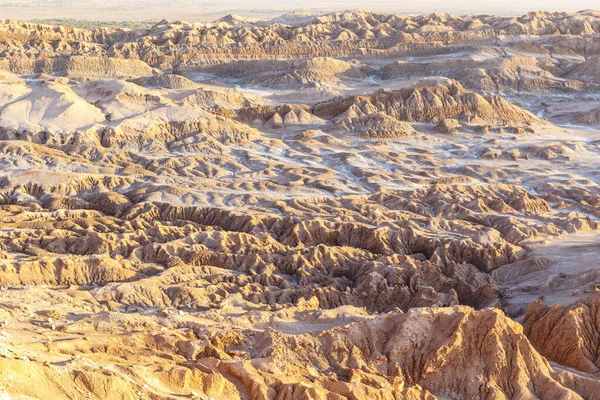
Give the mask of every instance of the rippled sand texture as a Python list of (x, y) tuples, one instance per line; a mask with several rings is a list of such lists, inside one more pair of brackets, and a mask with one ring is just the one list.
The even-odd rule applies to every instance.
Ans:
[(412, 399), (600, 399), (600, 123), (600, 13), (531, 13), (518, 18), (437, 14), (411, 16), (350, 12), (318, 16), (291, 13), (271, 21), (252, 21), (233, 16), (208, 24), (164, 21), (147, 30), (83, 30), (6, 21), (0, 24), (0, 379), (0, 393), (8, 399), (267, 399), (271, 400)]

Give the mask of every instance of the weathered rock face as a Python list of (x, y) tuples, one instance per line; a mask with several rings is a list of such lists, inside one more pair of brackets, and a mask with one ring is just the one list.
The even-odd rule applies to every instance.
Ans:
[(317, 87), (326, 87), (341, 83), (347, 80), (359, 81), (373, 73), (373, 69), (365, 65), (354, 65), (345, 61), (327, 57), (318, 57), (305, 61), (295, 62), (267, 60), (255, 60), (233, 61), (226, 63), (208, 65), (197, 68), (180, 68), (178, 72), (187, 74), (196, 73), (210, 74), (216, 77), (233, 79), (245, 85), (257, 85), (268, 88), (279, 89), (300, 89)]
[(586, 73), (586, 70), (593, 70), (594, 56), (585, 61), (585, 57), (580, 58), (583, 62), (575, 66), (563, 64), (558, 60), (552, 58), (545, 48), (537, 44), (525, 45), (519, 43), (506, 45), (507, 50), (516, 53), (511, 57), (503, 57), (499, 48), (470, 49), (465, 57), (447, 58), (431, 61), (426, 60), (413, 62), (403, 61), (392, 62), (379, 71), (379, 76), (388, 81), (434, 76), (443, 76), (455, 79), (461, 82), (465, 87), (490, 93), (513, 93), (517, 92), (534, 93), (576, 93), (580, 91), (598, 92), (598, 83), (593, 79), (594, 72)]
[[(147, 202), (101, 188), (119, 189), (132, 183), (108, 180), (57, 187), (50, 194), (43, 185), (18, 187), (6, 198), (1, 220), (3, 227), (0, 284), (4, 287), (40, 286), (34, 292), (10, 290), (0, 294), (0, 302), (6, 310), (7, 332), (16, 337), (26, 331), (52, 332), (54, 340), (47, 350), (35, 352), (35, 361), (48, 360), (49, 364), (21, 360), (22, 356), (33, 357), (30, 349), (7, 336), (5, 366), (15, 372), (10, 392), (33, 395), (37, 392), (25, 383), (32, 379), (58, 398), (76, 398), (82, 389), (100, 398), (138, 396), (152, 398), (172, 398), (190, 393), (217, 398), (335, 398), (434, 398), (460, 392), (471, 398), (584, 398), (599, 385), (577, 374), (554, 370), (526, 339), (519, 324), (508, 319), (500, 310), (455, 307), (459, 302), (479, 308), (500, 305), (494, 281), (486, 272), (522, 257), (518, 232), (526, 228), (520, 220), (493, 222), (499, 231), (467, 223), (467, 219), (493, 221), (491, 209), (534, 215), (551, 211), (547, 203), (513, 187), (440, 187), (401, 194), (374, 194), (369, 197), (279, 204), (289, 217)], [(380, 221), (377, 229), (364, 222), (306, 217), (324, 207), (346, 208), (345, 215), (376, 204), (386, 207), (370, 216)], [(42, 285), (73, 288), (67, 293), (54, 294)], [(54, 300), (68, 303), (67, 309), (48, 311)], [(554, 233), (564, 222), (558, 219), (543, 228)], [(72, 346), (61, 345), (63, 336), (79, 335)], [(440, 236), (441, 228), (463, 237)], [(78, 190), (79, 203), (69, 197), (71, 191)], [(465, 209), (464, 220), (455, 219), (459, 209)], [(56, 360), (72, 360), (57, 370)], [(489, 206), (474, 199), (489, 197)], [(433, 218), (425, 228), (418, 222)], [(39, 298), (31, 307), (28, 296)], [(71, 321), (69, 315), (87, 314)], [(389, 314), (374, 318), (374, 311)], [(44, 207), (58, 207), (53, 213)]]
[(451, 81), (438, 86), (378, 93), (372, 96), (359, 96), (325, 102), (314, 106), (313, 113), (318, 116), (324, 118), (341, 114), (353, 106), (361, 109), (368, 107), (380, 112), (384, 112), (388, 115), (402, 121), (419, 122), (437, 122), (447, 118), (461, 118), (465, 119), (472, 117), (492, 124), (505, 125), (530, 125), (540, 122), (536, 116), (513, 105), (499, 97), (495, 96), (487, 99), (478, 94), (465, 90), (457, 81)]
[[(552, 377), (555, 373), (550, 366), (532, 347), (523, 334), (519, 325), (509, 320), (498, 311), (490, 310), (474, 311), (464, 307), (433, 310), (413, 310), (407, 314), (393, 314), (314, 335), (286, 335), (270, 331), (248, 338), (237, 334), (233, 344), (223, 346), (216, 337), (210, 342), (226, 354), (236, 347), (236, 354), (247, 352), (248, 357), (254, 361), (257, 354), (265, 361), (240, 364), (236, 369), (246, 382), (255, 381), (250, 395), (258, 397), (269, 392), (287, 398), (296, 398), (298, 386), (303, 386), (324, 398), (328, 396), (388, 398), (435, 398), (434, 396), (455, 396), (460, 390), (461, 396), (468, 398), (530, 398), (539, 397), (580, 399), (576, 392), (562, 386)], [(312, 375), (318, 370), (329, 371), (329, 378), (297, 381), (297, 373)], [(275, 370), (285, 371), (288, 381), (286, 385), (277, 378), (265, 378), (263, 374), (269, 374)], [(263, 383), (273, 382), (276, 388), (263, 388)], [(231, 336), (221, 338), (229, 342)]]
[[(25, 48), (5, 46), (8, 54), (19, 55), (31, 49), (60, 53), (82, 53), (101, 52), (122, 57), (140, 58), (152, 65), (181, 62), (191, 62), (201, 59), (235, 58), (303, 57), (343, 56), (364, 54), (383, 55), (400, 54), (409, 51), (437, 52), (443, 47), (442, 43), (450, 43), (471, 40), (491, 41), (502, 35), (575, 35), (590, 36), (598, 32), (600, 25), (598, 15), (592, 12), (572, 14), (564, 13), (530, 13), (517, 18), (494, 18), (475, 16), (461, 17), (440, 13), (417, 16), (402, 16), (363, 12), (345, 12), (310, 18), (290, 26), (275, 22), (268, 24), (249, 21), (243, 24), (221, 21), (207, 24), (171, 23), (164, 21), (150, 29), (139, 32), (114, 29), (87, 30), (10, 22), (3, 24), (0, 35), (3, 40), (26, 44)], [(559, 45), (579, 49), (583, 48), (565, 41)]]
[[(100, 398), (130, 398), (134, 397), (175, 399), (181, 396), (208, 397), (219, 399), (268, 398), (295, 399), (337, 398), (408, 399), (431, 399), (460, 396), (471, 398), (499, 399), (538, 398), (582, 399), (599, 388), (598, 382), (572, 373), (556, 371), (531, 345), (518, 325), (496, 310), (475, 311), (467, 307), (415, 309), (406, 314), (393, 313), (317, 333), (287, 334), (268, 329), (262, 332), (241, 328), (206, 330), (176, 314), (165, 314), (154, 323), (147, 317), (119, 317), (114, 313), (102, 312), (65, 325), (62, 316), (39, 311), (36, 315), (45, 327), (50, 319), (58, 324), (54, 336), (84, 331), (93, 336), (93, 342), (75, 336), (73, 347), (66, 347), (59, 341), (49, 343), (47, 352), (35, 356), (38, 360), (72, 357), (60, 370), (51, 363), (41, 364), (23, 357), (23, 350), (14, 344), (3, 344), (0, 363), (12, 372), (11, 391), (37, 397), (40, 387), (57, 398), (77, 398), (83, 394)], [(123, 331), (140, 324), (144, 327), (123, 344), (118, 337)], [(288, 311), (300, 318), (311, 317), (310, 305), (307, 312), (303, 307)], [(110, 355), (93, 355), (101, 345), (110, 350)], [(140, 386), (133, 388), (127, 380), (134, 375)], [(177, 332), (185, 325), (189, 334)], [(155, 365), (161, 353), (160, 366)]]
[(561, 305), (545, 306), (540, 302), (532, 303), (529, 307), (523, 324), (525, 333), (538, 351), (549, 359), (566, 366), (590, 373), (597, 373), (600, 369), (600, 363), (598, 353), (598, 344), (600, 340), (600, 327), (597, 322), (600, 311), (600, 296), (595, 296), (586, 302), (567, 307)]
[(405, 136), (409, 136), (415, 132), (413, 127), (408, 123), (398, 120), (383, 113), (362, 115), (361, 110), (356, 107), (356, 111), (352, 110), (353, 105), (342, 117), (338, 117), (333, 129), (338, 129), (350, 132), (358, 132), (365, 137), (374, 139), (377, 138), (392, 138)]
[[(444, 245), (432, 239), (426, 231), (401, 226), (376, 229), (360, 223), (338, 223), (326, 220), (271, 217), (250, 217), (217, 209), (203, 209), (144, 203), (132, 207), (126, 197), (102, 196), (98, 193), (87, 198), (86, 207), (121, 216), (122, 220), (101, 216), (95, 211), (67, 213), (63, 218), (75, 221), (82, 218), (96, 221), (91, 231), (82, 236), (74, 226), (61, 228), (66, 232), (74, 229), (73, 233), (42, 241), (32, 236), (7, 237), (2, 245), (14, 252), (25, 251), (48, 255), (41, 260), (6, 260), (4, 273), (0, 278), (2, 285), (48, 284), (53, 285), (124, 282), (100, 297), (129, 305), (215, 307), (230, 294), (240, 293), (245, 300), (258, 304), (294, 303), (301, 298), (316, 296), (324, 309), (347, 304), (366, 307), (370, 310), (387, 311), (418, 306), (455, 304), (459, 300), (475, 306), (486, 306), (498, 301), (494, 297), (488, 298), (478, 295), (491, 281), (468, 262), (486, 268), (519, 259), (521, 248), (507, 243), (448, 242)], [(198, 287), (234, 279), (221, 293), (208, 297), (200, 290), (183, 295), (180, 290), (188, 291), (187, 284), (178, 289), (177, 273), (194, 278)], [(204, 265), (213, 265), (244, 273), (239, 276), (216, 278), (212, 269), (197, 268)], [(484, 246), (499, 246), (496, 251), (482, 252)], [(120, 231), (120, 241), (105, 232)], [(8, 216), (5, 222), (14, 221), (15, 227), (21, 224)], [(48, 221), (47, 228), (59, 225)], [(102, 262), (102, 254), (108, 256), (107, 262)], [(181, 227), (170, 226), (176, 220)], [(139, 284), (131, 284), (130, 280), (140, 280)], [(243, 289), (249, 283), (253, 290)], [(154, 292), (145, 292), (151, 286)], [(145, 226), (156, 228), (140, 229)]]
[(568, 75), (570, 78), (574, 78), (585, 82), (600, 83), (600, 57), (596, 56), (595, 57), (591, 57), (586, 61), (576, 66)]
[(453, 133), (458, 131), (458, 130), (462, 128), (462, 125), (455, 119), (448, 119), (448, 118), (441, 121), (440, 121), (436, 128), (440, 133)]
[(157, 87), (171, 89), (194, 89), (198, 87), (198, 85), (192, 81), (182, 76), (174, 74), (155, 74), (150, 77), (141, 77), (133, 80), (133, 82), (141, 86), (150, 87)]
[(68, 57), (40, 58), (40, 59), (19, 58), (9, 59), (4, 58), (0, 62), (0, 69), (6, 71), (19, 75), (40, 74), (48, 74), (60, 76), (79, 77), (90, 77), (100, 79), (104, 78), (143, 77), (152, 76), (152, 68), (141, 60), (119, 59), (108, 57), (70, 56)]
[[(88, 30), (5, 21), (0, 26), (3, 56), (0, 69), (20, 74), (45, 73), (60, 75), (81, 76), (82, 71), (101, 77), (127, 76), (132, 77), (151, 77), (150, 67), (188, 74), (200, 72), (236, 79), (246, 84), (256, 84), (274, 88), (305, 88), (326, 87), (374, 75), (375, 71), (369, 66), (337, 60), (333, 57), (380, 58), (415, 57), (425, 56), (424, 60), (392, 62), (378, 73), (383, 79), (392, 80), (441, 75), (459, 80), (466, 87), (487, 92), (506, 92), (521, 93), (598, 91), (598, 78), (594, 70), (600, 50), (594, 39), (600, 25), (598, 14), (591, 11), (573, 14), (563, 13), (530, 13), (517, 18), (503, 18), (483, 16), (456, 16), (440, 13), (415, 16), (406, 16), (361, 12), (339, 13), (293, 21), (289, 25), (280, 21), (217, 21), (206, 24), (163, 21), (150, 29), (138, 30), (104, 29)], [(438, 60), (425, 57), (453, 53), (457, 56)], [(308, 61), (288, 62), (281, 59), (303, 59)], [(469, 47), (462, 45), (470, 40), (476, 45)], [(171, 81), (168, 85), (183, 85)], [(533, 39), (522, 39), (530, 34)]]

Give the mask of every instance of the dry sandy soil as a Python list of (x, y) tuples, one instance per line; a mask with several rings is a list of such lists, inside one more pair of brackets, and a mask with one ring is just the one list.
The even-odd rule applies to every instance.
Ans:
[(515, 18), (437, 14), (406, 16), (355, 11), (314, 16), (295, 12), (265, 22), (229, 16), (210, 23), (162, 22), (149, 29), (79, 29), (5, 21), (0, 32), (0, 398), (13, 399), (415, 399), (600, 399), (600, 12), (526, 14)]

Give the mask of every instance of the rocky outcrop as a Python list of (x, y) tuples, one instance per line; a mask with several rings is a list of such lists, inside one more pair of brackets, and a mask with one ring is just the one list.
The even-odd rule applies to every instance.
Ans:
[(598, 350), (598, 344), (600, 340), (600, 328), (597, 323), (600, 310), (600, 296), (596, 295), (587, 301), (568, 307), (559, 304), (552, 306), (544, 306), (541, 301), (537, 301), (529, 306), (523, 325), (525, 334), (538, 351), (550, 360), (575, 369), (589, 373), (597, 373), (600, 369), (600, 364)]
[(152, 76), (152, 68), (142, 61), (138, 60), (120, 59), (109, 57), (77, 56), (45, 58), (36, 59), (22, 58), (6, 59), (0, 60), (0, 70), (7, 71), (19, 75), (42, 74), (47, 74), (60, 76), (77, 77), (107, 78), (126, 77), (145, 77)]
[[(331, 398), (426, 399), (453, 396), (459, 391), (468, 398), (547, 398), (582, 399), (598, 389), (597, 381), (569, 372), (557, 371), (531, 346), (518, 324), (508, 319), (498, 310), (475, 311), (467, 307), (414, 309), (405, 314), (394, 313), (315, 333), (289, 334), (270, 329), (260, 332), (235, 326), (227, 330), (209, 330), (186, 318), (186, 314), (166, 310), (154, 321), (148, 317), (120, 316), (113, 312), (99, 311), (70, 324), (60, 313), (37, 309), (27, 324), (42, 329), (53, 324), (53, 335), (60, 337), (74, 331), (87, 333), (87, 338), (71, 338), (72, 347), (67, 347), (59, 340), (48, 343), (45, 350), (25, 353), (16, 343), (3, 343), (0, 363), (11, 372), (10, 378), (0, 377), (0, 383), (11, 393), (35, 396), (41, 389), (57, 398), (76, 398), (83, 394), (100, 398), (127, 398), (131, 397), (175, 399), (182, 396), (223, 399), (264, 398), (275, 396), (285, 399)], [(310, 318), (312, 302), (307, 302), (288, 312)], [(117, 335), (132, 326), (145, 326), (125, 343)], [(102, 345), (112, 356), (99, 358), (96, 352)], [(164, 356), (155, 360), (152, 351)], [(51, 360), (65, 360), (59, 364)], [(159, 359), (160, 367), (153, 366)]]
[[(36, 52), (44, 51), (51, 54), (114, 55), (125, 58), (140, 59), (155, 67), (193, 65), (200, 60), (213, 61), (225, 59), (303, 58), (309, 57), (358, 56), (367, 55), (385, 57), (438, 52), (443, 45), (469, 40), (492, 41), (498, 36), (525, 35), (547, 36), (556, 35), (578, 35), (590, 38), (598, 32), (600, 24), (597, 14), (590, 12), (574, 13), (531, 13), (518, 17), (456, 16), (440, 13), (410, 16), (354, 11), (295, 20), (293, 24), (282, 23), (276, 20), (270, 23), (253, 22), (235, 23), (224, 21), (202, 24), (163, 21), (150, 29), (137, 31), (104, 28), (90, 31), (79, 29), (47, 26), (7, 21), (0, 28), (0, 36), (6, 43), (2, 48), (8, 56), (22, 58), (31, 49)], [(571, 44), (564, 42), (559, 46), (569, 48)], [(585, 47), (574, 46), (577, 51)], [(7, 43), (16, 43), (21, 45), (12, 46)]]
[(598, 72), (600, 69), (600, 56), (590, 57), (590, 58), (584, 62), (576, 66), (573, 70), (569, 72), (568, 77), (573, 79), (577, 79), (586, 82), (596, 83), (600, 83), (600, 73)]
[(362, 80), (374, 71), (366, 65), (354, 65), (345, 61), (327, 57), (317, 57), (305, 61), (297, 62), (275, 61), (270, 60), (232, 61), (225, 63), (204, 66), (199, 68), (187, 68), (180, 70), (186, 74), (197, 73), (208, 73), (223, 78), (232, 78), (245, 85), (258, 85), (264, 87), (278, 89), (299, 89), (331, 86), (347, 80)]
[(332, 128), (350, 132), (359, 132), (363, 137), (372, 139), (383, 138), (393, 138), (409, 136), (415, 132), (411, 125), (405, 122), (400, 121), (383, 113), (360, 115), (362, 110), (355, 108), (359, 112), (355, 112), (351, 109), (342, 117), (340, 117)]
[(355, 96), (342, 99), (336, 99), (316, 105), (313, 109), (313, 113), (322, 118), (330, 118), (349, 111), (352, 106), (360, 108), (367, 106), (376, 111), (384, 112), (389, 116), (402, 121), (415, 122), (438, 122), (444, 119), (451, 118), (467, 119), (473, 117), (491, 124), (506, 125), (529, 125), (541, 122), (538, 118), (532, 114), (513, 105), (502, 98), (494, 96), (487, 98), (464, 89), (457, 81), (450, 81), (438, 86), (414, 88), (388, 92), (384, 91), (370, 96)]
[(444, 119), (437, 124), (436, 130), (441, 133), (452, 133), (456, 132), (463, 127), (462, 126), (456, 119)]
[(194, 82), (182, 76), (174, 74), (155, 74), (149, 78), (147, 76), (135, 79), (132, 82), (142, 86), (149, 87), (157, 87), (171, 89), (191, 89), (199, 87)]

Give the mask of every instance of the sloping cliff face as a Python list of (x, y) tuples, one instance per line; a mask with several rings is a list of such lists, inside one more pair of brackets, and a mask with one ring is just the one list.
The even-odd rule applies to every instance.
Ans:
[[(233, 327), (229, 329), (206, 329), (178, 314), (165, 314), (151, 322), (148, 317), (102, 312), (61, 326), (60, 316), (56, 328), (45, 335), (71, 335), (71, 346), (66, 346), (57, 340), (49, 342), (44, 353), (27, 352), (20, 345), (4, 338), (0, 363), (11, 372), (11, 379), (2, 381), (5, 388), (25, 395), (39, 396), (40, 387), (58, 398), (78, 398), (83, 395), (100, 398), (178, 398), (182, 397), (226, 399), (327, 399), (362, 398), (385, 399), (483, 398), (487, 399), (530, 398), (583, 399), (598, 390), (600, 383), (573, 373), (556, 371), (531, 345), (518, 324), (505, 317), (501, 311), (489, 309), (478, 311), (465, 307), (414, 309), (405, 314), (394, 313), (315, 333), (288, 334), (269, 328), (263, 331)], [(282, 326), (293, 326), (291, 318), (304, 319), (304, 325), (310, 325), (315, 318), (328, 320), (326, 315), (309, 310), (319, 304), (312, 300), (298, 307), (278, 311)], [(38, 330), (51, 325), (58, 315), (39, 312)], [(266, 312), (256, 309), (252, 315), (255, 325)], [(132, 326), (144, 326), (144, 330), (128, 333)], [(124, 342), (118, 338), (126, 332), (128, 339)], [(85, 333), (85, 337), (72, 335), (75, 331)], [(61, 366), (51, 360), (67, 360)]]
[(596, 295), (588, 301), (565, 307), (559, 304), (551, 307), (545, 306), (540, 302), (532, 303), (528, 308), (524, 323), (524, 328), (532, 343), (537, 349), (549, 359), (566, 366), (590, 373), (595, 373), (599, 372), (598, 343), (600, 336), (600, 328), (598, 324), (600, 297)]

